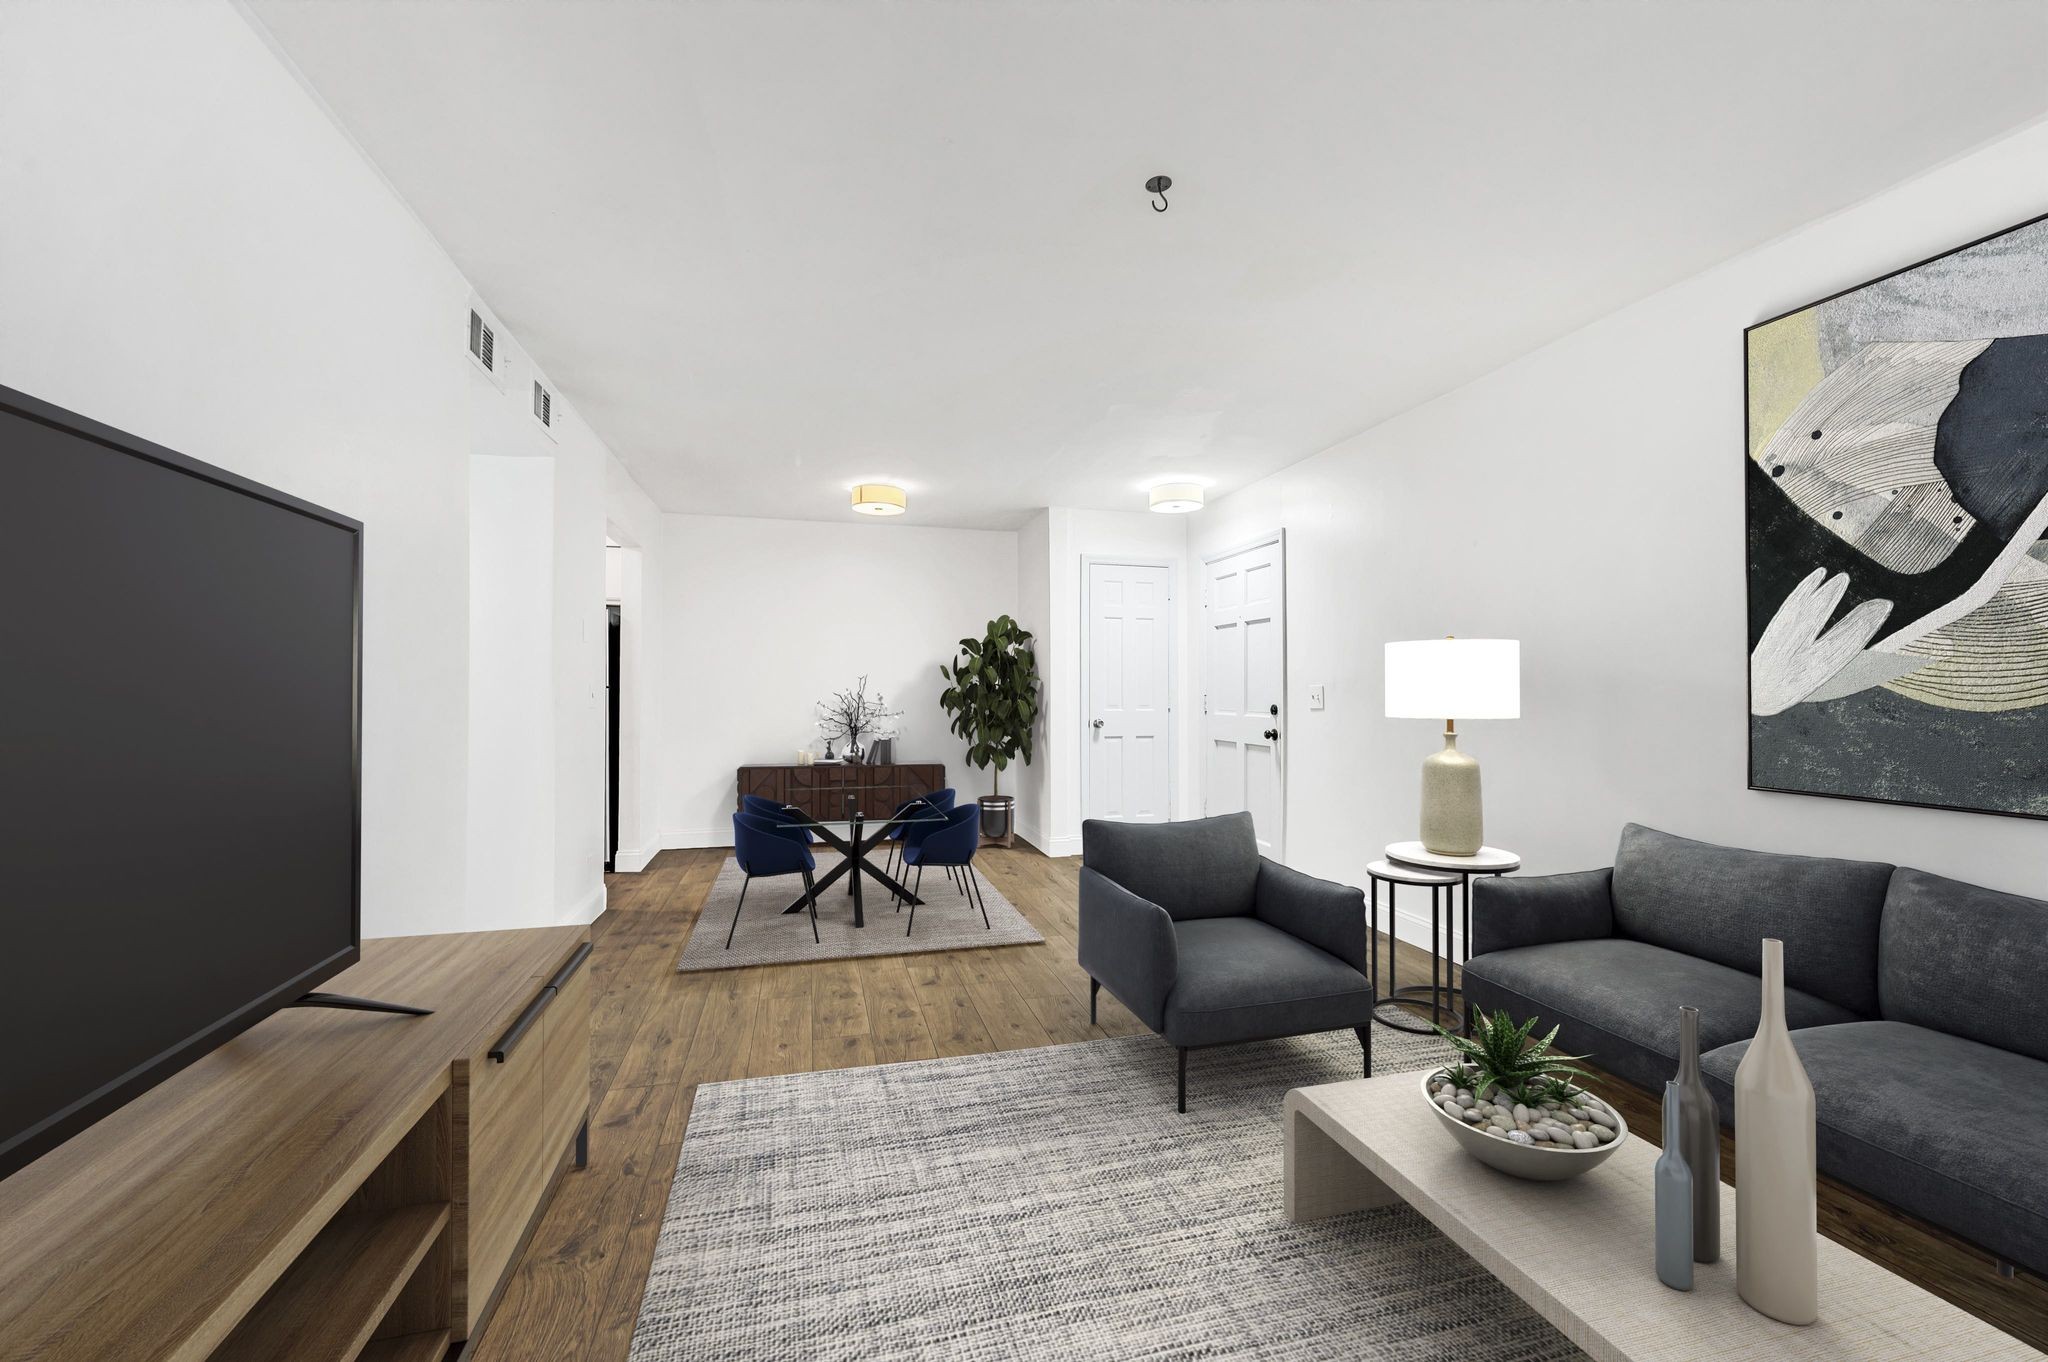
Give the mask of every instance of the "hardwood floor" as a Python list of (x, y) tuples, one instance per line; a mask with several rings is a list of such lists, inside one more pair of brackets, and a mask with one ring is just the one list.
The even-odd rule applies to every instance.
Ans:
[[(1046, 938), (1045, 944), (679, 974), (673, 967), (727, 851), (664, 851), (643, 874), (609, 877), (610, 908), (596, 926), (593, 959), (593, 1086), (589, 1168), (564, 1177), (472, 1355), (474, 1361), (614, 1362), (625, 1357), (697, 1084), (707, 1082), (1144, 1034), (1147, 1028), (1105, 992), (1100, 999), (1100, 1025), (1088, 1022), (1088, 980), (1075, 962), (1077, 859), (1050, 859), (1022, 847), (981, 852), (977, 865)], [(2001, 1282), (1981, 1255), (1838, 1187), (1823, 1194), (1823, 1227), (1831, 1235), (2042, 1347), (2048, 1347), (2048, 1289), (2032, 1278)], [(1655, 1138), (1655, 1104), (1645, 1097), (1623, 1109), (1637, 1131)], [(1400, 946), (1401, 977), (1427, 978), (1427, 953)]]

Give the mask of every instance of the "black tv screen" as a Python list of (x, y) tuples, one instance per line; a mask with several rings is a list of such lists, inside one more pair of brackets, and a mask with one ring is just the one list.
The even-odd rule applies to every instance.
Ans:
[(0, 1174), (2, 1178), (358, 959), (359, 946), (359, 745), (361, 524), (0, 387), (0, 958)]

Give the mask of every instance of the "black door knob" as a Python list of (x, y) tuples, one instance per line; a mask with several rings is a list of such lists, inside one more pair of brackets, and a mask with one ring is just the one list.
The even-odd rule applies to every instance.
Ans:
[(1280, 735), (1278, 729), (1265, 729), (1263, 735), (1266, 740), (1277, 741)]

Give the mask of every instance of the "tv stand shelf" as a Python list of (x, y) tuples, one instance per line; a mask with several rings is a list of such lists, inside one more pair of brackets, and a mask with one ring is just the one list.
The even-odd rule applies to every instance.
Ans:
[(480, 1331), (524, 1237), (582, 1144), (589, 1094), (588, 928), (548, 929), (364, 941), (362, 961), (333, 981), (338, 990), (432, 1007), (428, 1017), (306, 1010), (279, 1012), (0, 1183), (0, 1362), (119, 1358), (231, 1362), (441, 1362), (449, 1348)]

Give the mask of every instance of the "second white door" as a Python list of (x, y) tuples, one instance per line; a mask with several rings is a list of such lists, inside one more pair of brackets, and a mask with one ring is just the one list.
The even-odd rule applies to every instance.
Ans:
[(1278, 861), (1284, 856), (1285, 702), (1284, 539), (1277, 534), (1204, 560), (1203, 732), (1205, 813), (1215, 815), (1243, 810), (1252, 813), (1260, 852)]
[(1089, 562), (1086, 574), (1088, 649), (1084, 682), (1087, 724), (1083, 732), (1086, 772), (1085, 817), (1137, 822), (1164, 822), (1170, 818), (1172, 767), (1172, 646), (1170, 569), (1159, 565)]

